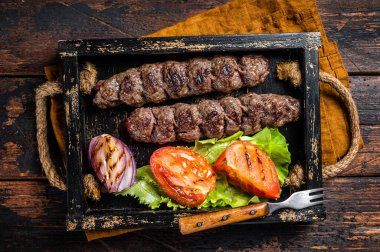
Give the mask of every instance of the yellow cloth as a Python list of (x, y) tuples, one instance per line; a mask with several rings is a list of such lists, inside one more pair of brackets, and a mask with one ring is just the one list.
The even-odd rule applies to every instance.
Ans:
[[(234, 0), (230, 2), (192, 17), (184, 21), (150, 35), (151, 36), (171, 36), (204, 35), (243, 34), (296, 32), (320, 32), (322, 36), (322, 46), (319, 50), (319, 69), (334, 75), (348, 88), (348, 75), (344, 67), (336, 43), (328, 41), (314, 0), (303, 1), (295, 0)], [(342, 157), (347, 152), (350, 143), (349, 130), (344, 110), (340, 105), (336, 92), (326, 85), (321, 84), (321, 120), (322, 142), (322, 159), (324, 165), (336, 163), (338, 158)], [(62, 107), (61, 100), (52, 99), (51, 118), (59, 146), (63, 150), (64, 145)], [(105, 237), (105, 232), (87, 232), (89, 240)], [(106, 232), (107, 236), (117, 235), (131, 230), (126, 229)]]

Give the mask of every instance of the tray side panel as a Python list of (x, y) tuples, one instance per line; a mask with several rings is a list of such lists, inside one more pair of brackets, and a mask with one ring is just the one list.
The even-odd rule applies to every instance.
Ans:
[(78, 60), (76, 54), (62, 56), (62, 60), (64, 69), (64, 99), (65, 121), (66, 145), (67, 171), (67, 180), (68, 190), (67, 194), (68, 198), (68, 215), (73, 216), (82, 216), (86, 207), (83, 191), (82, 158), (82, 131), (81, 133), (82, 126), (81, 119), (80, 94), (78, 72)]
[(304, 92), (304, 101), (305, 105), (304, 118), (305, 154), (305, 169), (306, 189), (310, 189), (320, 187), (322, 186), (321, 148), (320, 107), (320, 102), (318, 68), (318, 48), (313, 47), (304, 49), (304, 61), (302, 65)]
[(312, 46), (317, 47), (321, 44), (319, 32), (311, 32), (307, 33), (293, 33), (271, 34), (241, 35), (209, 36), (164, 37), (129, 39), (88, 40), (59, 41), (59, 50), (69, 52), (75, 52), (80, 56), (119, 54), (129, 53), (134, 54), (144, 54), (194, 52), (236, 51), (249, 48), (252, 49), (270, 49), (287, 48), (292, 49), (310, 47)]

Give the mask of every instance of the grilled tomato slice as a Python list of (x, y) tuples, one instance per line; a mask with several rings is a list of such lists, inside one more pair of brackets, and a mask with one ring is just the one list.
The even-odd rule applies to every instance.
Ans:
[(205, 158), (201, 156), (197, 153), (185, 148), (177, 147), (164, 147), (155, 151), (150, 158), (150, 165), (153, 175), (160, 186), (165, 193), (179, 204), (192, 207), (198, 206), (203, 203), (209, 193), (215, 188), (216, 178), (216, 174), (211, 165), (207, 162)]
[(245, 141), (237, 141), (229, 146), (221, 155), (214, 164), (214, 170), (226, 173), (228, 181), (232, 184), (246, 192), (262, 197), (273, 199), (279, 198), (280, 194), (280, 187), (276, 168), (273, 162), (265, 153), (252, 143)]

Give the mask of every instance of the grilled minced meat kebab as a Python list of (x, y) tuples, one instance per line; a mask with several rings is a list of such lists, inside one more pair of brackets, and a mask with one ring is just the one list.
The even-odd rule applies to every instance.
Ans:
[(145, 64), (137, 68), (131, 68), (121, 73), (115, 75), (106, 80), (100, 80), (96, 85), (97, 92), (93, 101), (95, 105), (101, 108), (113, 107), (123, 103), (135, 107), (139, 107), (147, 103), (158, 103), (170, 99), (174, 99), (213, 92), (213, 91), (227, 93), (240, 88), (243, 86), (252, 87), (264, 81), (269, 72), (269, 66), (268, 59), (260, 55), (245, 55), (240, 57), (228, 56), (216, 56), (212, 58), (194, 58), (183, 62), (169, 61), (159, 63)]
[(125, 126), (131, 138), (137, 141), (149, 143), (156, 143), (161, 144), (178, 141), (192, 142), (204, 138), (219, 138), (233, 134), (240, 130), (244, 131), (245, 135), (256, 133), (266, 126), (273, 127), (280, 127), (289, 122), (295, 121), (299, 118), (301, 110), (301, 105), (299, 100), (285, 95), (248, 93), (237, 98), (231, 97), (225, 97), (219, 100), (203, 100), (196, 104), (191, 104), (179, 103), (169, 106), (138, 108), (134, 110), (126, 120)]

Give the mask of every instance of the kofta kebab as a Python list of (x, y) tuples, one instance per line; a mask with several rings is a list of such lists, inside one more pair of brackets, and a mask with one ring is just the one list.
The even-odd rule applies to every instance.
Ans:
[[(136, 108), (126, 120), (125, 126), (130, 136), (136, 141), (161, 144), (178, 141), (192, 142), (204, 138), (218, 138), (231, 135), (240, 130), (244, 131), (244, 134), (252, 134), (257, 132), (265, 126), (274, 127), (279, 127), (289, 122), (295, 121), (299, 118), (301, 109), (300, 101), (289, 96), (270, 94), (259, 95), (254, 93), (249, 93), (236, 98), (229, 96), (219, 100), (203, 100), (196, 104), (179, 103), (169, 106)], [(229, 93), (242, 87), (253, 87), (263, 82), (269, 73), (269, 63), (267, 58), (261, 55), (248, 54), (240, 57), (228, 56), (215, 56), (211, 58), (194, 58), (183, 62), (174, 61), (146, 64), (136, 68), (131, 68), (107, 79), (98, 81), (95, 88), (97, 91), (92, 103), (100, 108), (112, 107), (123, 104), (135, 107), (140, 107), (147, 103), (159, 103), (167, 100), (215, 92)]]
[(198, 95), (213, 92), (229, 93), (244, 86), (251, 87), (263, 82), (269, 73), (269, 66), (268, 59), (259, 55), (247, 55), (239, 58), (231, 56), (216, 56), (210, 59), (206, 58), (194, 58), (187, 61), (168, 61), (160, 63), (145, 64), (137, 68), (131, 68), (121, 73), (115, 75), (105, 80), (99, 81), (96, 86), (97, 92), (93, 102), (97, 106), (101, 108), (113, 107), (123, 103), (135, 107), (139, 107), (147, 103), (158, 103), (166, 100)]

